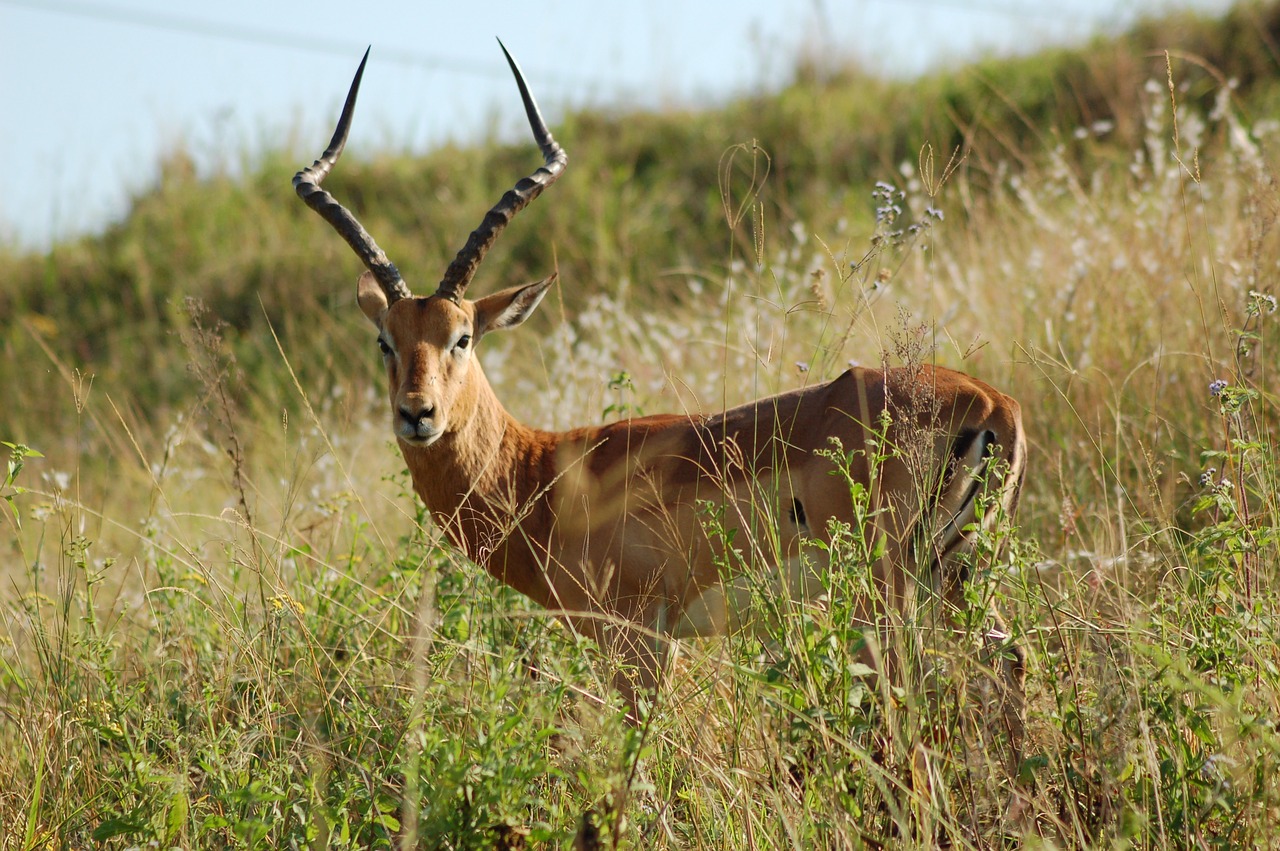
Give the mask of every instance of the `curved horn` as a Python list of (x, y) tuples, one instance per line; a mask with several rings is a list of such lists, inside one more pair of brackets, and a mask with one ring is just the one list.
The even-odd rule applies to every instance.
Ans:
[(517, 64), (500, 40), (500, 45), (517, 82), (534, 137), (544, 157), (545, 164), (529, 176), (522, 179), (488, 212), (449, 266), (438, 287), (436, 294), (456, 302), (460, 300), (485, 256), (497, 238), (518, 212), (524, 208), (560, 176), (567, 164), (567, 155), (548, 130), (534, 99)]
[(345, 146), (362, 77), (369, 54), (367, 49), (353, 80), (338, 123), (328, 148), (311, 166), (300, 171), (293, 177), (293, 185), (299, 197), (325, 220), (345, 239), (379, 283), (391, 303), (403, 298), (411, 297), (411, 293), (395, 266), (353, 215), (320, 186), (339, 158)]

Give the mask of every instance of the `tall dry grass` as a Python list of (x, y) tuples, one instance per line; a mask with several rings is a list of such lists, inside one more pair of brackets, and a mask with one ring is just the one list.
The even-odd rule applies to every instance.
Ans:
[[(444, 548), (410, 492), (386, 428), (372, 342), (350, 303), (312, 304), (303, 312), (335, 350), (325, 369), (302, 369), (295, 346), (259, 338), (247, 365), (215, 309), (182, 307), (182, 341), (163, 352), (183, 360), (196, 403), (150, 409), (123, 374), (85, 376), (52, 344), (43, 355), (49, 431), (29, 430), (12, 452), (3, 491), (5, 580), (0, 663), (0, 841), (7, 847), (215, 847), (348, 846), (478, 848), (570, 843), (588, 820), (603, 843), (632, 848), (959, 847), (1245, 847), (1271, 844), (1278, 801), (1277, 661), (1276, 283), (1274, 124), (1245, 121), (1225, 88), (1204, 110), (1182, 101), (1177, 65), (1135, 95), (1143, 132), (1117, 153), (1098, 124), (1048, 143), (1031, 164), (949, 163), (927, 149), (895, 166), (819, 233), (769, 208), (764, 153), (748, 144), (725, 157), (715, 197), (723, 218), (723, 263), (665, 270), (661, 297), (640, 280), (568, 275), (532, 326), (486, 342), (480, 355), (500, 395), (520, 418), (549, 428), (656, 410), (711, 410), (907, 351), (984, 377), (1022, 400), (1034, 457), (1015, 533), (983, 544), (974, 594), (994, 596), (1030, 649), (1030, 734), (1024, 761), (1012, 767), (973, 701), (982, 666), (952, 647), (936, 660), (932, 695), (885, 692), (867, 678), (839, 603), (782, 619), (766, 641), (742, 637), (684, 645), (648, 727), (629, 729), (607, 687), (609, 660)], [(857, 583), (853, 571), (831, 577), (834, 602)], [(853, 529), (842, 542), (851, 565), (864, 543)], [(276, 378), (267, 391), (256, 382), (266, 363)]]

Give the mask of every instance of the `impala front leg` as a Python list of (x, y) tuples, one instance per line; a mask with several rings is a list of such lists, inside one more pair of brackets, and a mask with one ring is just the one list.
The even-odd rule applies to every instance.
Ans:
[(616, 666), (612, 684), (628, 705), (628, 722), (639, 725), (655, 704), (669, 652), (670, 640), (664, 632), (664, 605), (659, 601), (645, 606), (631, 617), (620, 617), (606, 624), (601, 645)]

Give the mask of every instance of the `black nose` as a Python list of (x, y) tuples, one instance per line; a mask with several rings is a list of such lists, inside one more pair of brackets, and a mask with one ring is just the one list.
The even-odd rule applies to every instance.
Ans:
[(433, 405), (428, 405), (421, 408), (415, 412), (403, 406), (399, 407), (399, 412), (404, 421), (417, 428), (433, 418), (435, 409)]

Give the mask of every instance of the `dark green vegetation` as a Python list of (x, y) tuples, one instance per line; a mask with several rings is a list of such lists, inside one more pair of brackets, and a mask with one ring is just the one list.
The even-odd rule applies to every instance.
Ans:
[[(119, 225), (41, 256), (0, 256), (1, 439), (45, 453), (14, 449), (4, 484), (0, 664), (0, 843), (25, 849), (89, 844), (233, 847), (412, 845), (464, 849), (569, 843), (590, 810), (605, 841), (632, 848), (928, 847), (940, 835), (961, 846), (1245, 847), (1270, 844), (1280, 825), (1280, 709), (1277, 409), (1280, 6), (1242, 6), (1221, 22), (1178, 17), (1145, 24), (1123, 38), (896, 83), (812, 64), (783, 92), (694, 114), (569, 115), (552, 128), (572, 157), (567, 176), (514, 223), (486, 263), (475, 292), (561, 270), (559, 293), (524, 330), (484, 342), (482, 356), (501, 397), (527, 422), (556, 427), (634, 411), (716, 406), (837, 374), (847, 362), (931, 358), (979, 375), (1021, 399), (1034, 453), (1018, 526), (998, 559), (984, 540), (974, 594), (994, 594), (1033, 653), (1027, 759), (1012, 771), (982, 715), (980, 663), (907, 621), (897, 640), (921, 650), (931, 697), (881, 691), (858, 660), (838, 593), (861, 582), (872, 542), (842, 538), (829, 611), (773, 611), (774, 635), (687, 646), (649, 729), (629, 731), (608, 702), (608, 660), (442, 549), (405, 486), (386, 430), (374, 343), (353, 302), (357, 260), (290, 192), (289, 178), (316, 150), (265, 153), (244, 180), (198, 179), (177, 155)], [(531, 145), (441, 151), (420, 160), (350, 157), (326, 185), (352, 205), (418, 290), (428, 289), (485, 208), (537, 161)]]

